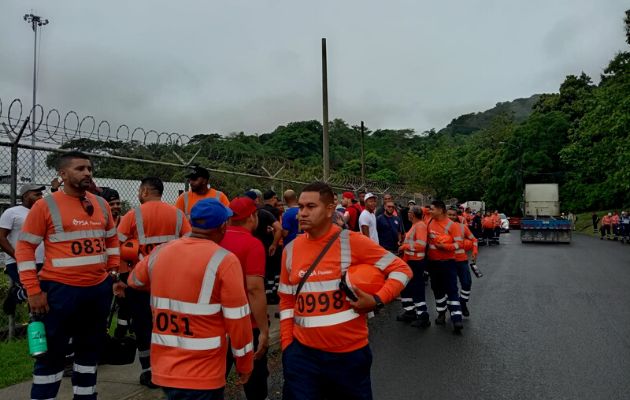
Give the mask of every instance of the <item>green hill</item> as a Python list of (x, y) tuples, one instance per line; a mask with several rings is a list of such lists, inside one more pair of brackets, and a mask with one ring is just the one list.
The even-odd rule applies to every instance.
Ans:
[(494, 119), (500, 115), (504, 115), (513, 116), (514, 122), (519, 123), (525, 121), (532, 113), (534, 104), (540, 99), (540, 93), (527, 98), (521, 98), (506, 102), (498, 102), (495, 107), (485, 111), (466, 114), (460, 116), (452, 120), (445, 128), (442, 129), (437, 133), (454, 135), (457, 134), (469, 134), (489, 127)]

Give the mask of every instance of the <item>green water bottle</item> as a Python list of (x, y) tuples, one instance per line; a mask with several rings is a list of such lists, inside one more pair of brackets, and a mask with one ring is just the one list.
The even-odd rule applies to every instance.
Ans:
[(29, 354), (33, 357), (37, 357), (42, 355), (47, 352), (47, 341), (45, 328), (44, 323), (37, 317), (31, 314), (30, 322), (27, 328), (27, 336), (28, 340)]

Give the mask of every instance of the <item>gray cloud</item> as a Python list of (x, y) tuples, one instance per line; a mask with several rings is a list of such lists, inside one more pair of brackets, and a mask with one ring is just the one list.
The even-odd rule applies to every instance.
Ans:
[(626, 1), (561, 0), (446, 2), (397, 1), (384, 3), (373, 0), (303, 2), (284, 0), (214, 2), (200, 1), (175, 2), (140, 0), (132, 2), (55, 2), (6, 0), (0, 18), (0, 96), (5, 102), (15, 97), (31, 102), (32, 32), (20, 17), (31, 9), (52, 21), (42, 34), (39, 99), (43, 105), (132, 126), (191, 134), (206, 132), (269, 132), (280, 124), (303, 119), (321, 119), (321, 37), (328, 37), (330, 116), (343, 118), (352, 124), (364, 119), (371, 129), (390, 128), (439, 129), (459, 114), (487, 109), (498, 102), (556, 90), (567, 74), (585, 72), (596, 79), (608, 60), (619, 50), (625, 49), (622, 21)]

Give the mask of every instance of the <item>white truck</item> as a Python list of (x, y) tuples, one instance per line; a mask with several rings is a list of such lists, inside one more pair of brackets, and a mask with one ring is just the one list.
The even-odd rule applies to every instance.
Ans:
[(524, 194), (523, 210), (524, 216), (521, 220), (521, 242), (527, 242), (571, 243), (571, 228), (570, 221), (560, 218), (559, 188), (557, 183), (546, 183), (544, 184), (526, 184)]

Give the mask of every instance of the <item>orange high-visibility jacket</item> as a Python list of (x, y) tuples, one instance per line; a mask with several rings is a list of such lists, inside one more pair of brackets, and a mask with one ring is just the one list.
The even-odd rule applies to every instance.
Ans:
[(492, 214), (491, 217), (493, 221), (494, 225), (495, 228), (501, 226), (501, 219), (499, 215), (500, 214), (494, 213), (496, 214)]
[(425, 258), (428, 235), (426, 224), (422, 221), (417, 221), (407, 233), (400, 250), (403, 250), (403, 261), (416, 260), (421, 260)]
[(619, 223), (620, 218), (618, 214), (614, 214), (611, 218), (611, 223), (614, 225), (618, 225)]
[(295, 293), (301, 279), (312, 263), (339, 228), (333, 225), (327, 234), (316, 240), (307, 234), (301, 235), (287, 245), (283, 252), (279, 291), (280, 303), (281, 345), (283, 350), (295, 339), (306, 346), (324, 351), (338, 353), (354, 351), (368, 344), (367, 316), (354, 312), (339, 285), (342, 275), (351, 265), (366, 264), (374, 265), (386, 275), (385, 285), (376, 293), (385, 304), (396, 298), (412, 276), (411, 270), (405, 262), (384, 249), (367, 237), (357, 232), (343, 230), (329, 250), (307, 280), (296, 299)]
[(466, 248), (470, 245), (473, 254), (475, 257), (478, 253), (478, 241), (465, 223), (458, 223), (459, 231), (459, 236), (455, 239), (462, 238), (461, 244), (462, 248), (456, 249), (455, 252), (455, 261), (467, 261), (468, 257), (466, 253), (468, 249)]
[[(139, 244), (139, 260), (149, 255), (153, 249), (161, 244), (174, 240), (191, 232), (191, 227), (189, 222), (182, 211), (172, 205), (159, 201), (149, 201), (131, 210), (123, 216), (118, 227), (118, 237), (121, 244), (130, 239), (137, 239)], [(121, 272), (125, 272), (121, 266)]]
[[(455, 260), (455, 250), (462, 248), (461, 240), (456, 240), (459, 236), (456, 230), (458, 224), (445, 217), (441, 220), (433, 219), (429, 222), (428, 227), (429, 248), (428, 253), (429, 260)], [(442, 249), (438, 249), (436, 245), (439, 241), (444, 247)]]
[(177, 199), (175, 205), (177, 208), (184, 212), (187, 217), (191, 216), (190, 215), (190, 211), (197, 202), (206, 198), (213, 198), (221, 202), (225, 207), (229, 206), (229, 200), (225, 194), (213, 188), (209, 188), (205, 195), (200, 195), (194, 192), (190, 191), (182, 193)]
[[(41, 292), (39, 280), (48, 280), (74, 286), (91, 286), (99, 284), (106, 279), (108, 270), (118, 269), (119, 264), (119, 245), (114, 224), (109, 205), (103, 198), (86, 192), (85, 198), (92, 204), (93, 212), (91, 216), (85, 211), (79, 198), (68, 195), (62, 191), (58, 191), (35, 203), (31, 209), (25, 221), (16, 248), (16, 258), (21, 281), (30, 296)], [(43, 240), (45, 249), (45, 258), (43, 268), (37, 275), (35, 262), (35, 249)]]
[(604, 225), (608, 225), (612, 224), (612, 217), (607, 215), (606, 215), (602, 217), (601, 224)]
[(227, 339), (229, 335), (232, 354), (235, 358), (237, 372), (248, 373), (253, 370), (253, 340), (249, 306), (243, 283), (242, 269), (236, 256), (212, 241), (189, 237), (183, 237), (160, 246), (137, 264), (130, 274), (128, 284), (135, 289), (150, 290), (153, 315), (153, 329), (151, 343), (151, 365), (153, 382), (160, 386), (202, 390), (215, 389), (225, 386)]
[(495, 223), (494, 219), (490, 216), (485, 216), (487, 217), (483, 217), (482, 223), (482, 227), (485, 229), (492, 229), (495, 227)]

